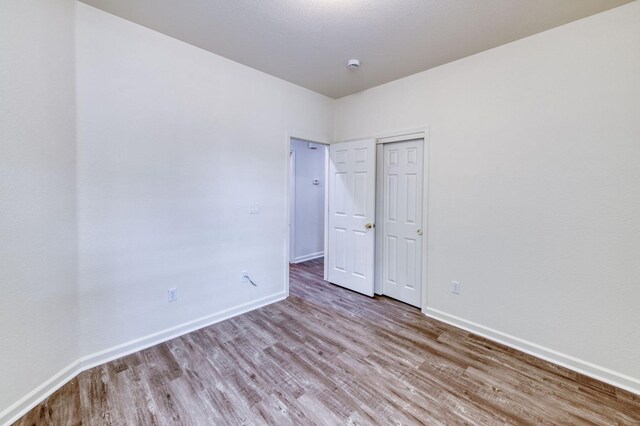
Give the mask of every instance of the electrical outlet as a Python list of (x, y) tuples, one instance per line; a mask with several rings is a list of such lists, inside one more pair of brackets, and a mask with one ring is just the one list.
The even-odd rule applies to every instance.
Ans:
[(260, 212), (260, 204), (258, 203), (253, 203), (251, 204), (250, 205), (249, 214), (259, 214)]
[(247, 271), (241, 271), (240, 276), (240, 283), (243, 283), (247, 281), (248, 273)]
[(178, 292), (177, 288), (172, 288), (168, 290), (168, 302), (176, 302), (178, 299)]
[(455, 294), (461, 294), (461, 283), (456, 281), (452, 281), (451, 286), (451, 292)]

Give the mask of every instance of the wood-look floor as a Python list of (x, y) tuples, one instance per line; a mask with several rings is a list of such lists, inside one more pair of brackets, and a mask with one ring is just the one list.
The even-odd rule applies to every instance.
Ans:
[(58, 425), (93, 424), (142, 425), (171, 424), (188, 425), (259, 424), (283, 425), (386, 424), (640, 424), (640, 397), (422, 316), (418, 309), (384, 297), (368, 298), (322, 281), (322, 261), (313, 261), (291, 267), (291, 298), (189, 334), (82, 373), (20, 420), (17, 425)]

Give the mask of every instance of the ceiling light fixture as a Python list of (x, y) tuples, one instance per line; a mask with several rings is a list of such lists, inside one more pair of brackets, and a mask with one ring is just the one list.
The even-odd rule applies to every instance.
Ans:
[(350, 59), (347, 64), (348, 68), (353, 70), (358, 69), (360, 65), (360, 61), (357, 59)]

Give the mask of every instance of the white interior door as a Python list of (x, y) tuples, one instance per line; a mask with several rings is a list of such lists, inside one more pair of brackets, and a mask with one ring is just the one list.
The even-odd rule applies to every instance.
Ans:
[(375, 234), (374, 222), (375, 210), (375, 140), (370, 139), (332, 144), (330, 148), (329, 181), (329, 242), (326, 256), (328, 263), (328, 280), (333, 283), (370, 296), (374, 295), (374, 256)]
[(410, 141), (384, 144), (383, 179), (384, 184), (383, 195), (383, 227), (382, 282), (383, 294), (415, 306), (421, 307), (422, 242), (423, 146), (423, 139)]

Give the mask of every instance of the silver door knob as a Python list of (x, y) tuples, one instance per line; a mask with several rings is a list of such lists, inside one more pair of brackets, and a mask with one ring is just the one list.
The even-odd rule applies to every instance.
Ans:
[(420, 229), (417, 230), (417, 235), (421, 236), (423, 235), (423, 231)]
[(371, 223), (367, 223), (365, 226), (366, 229), (371, 229), (375, 227), (375, 225)]

